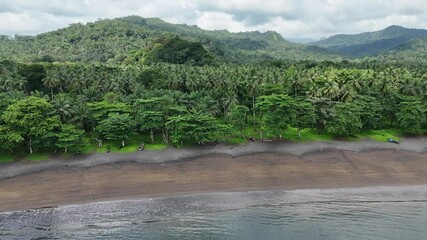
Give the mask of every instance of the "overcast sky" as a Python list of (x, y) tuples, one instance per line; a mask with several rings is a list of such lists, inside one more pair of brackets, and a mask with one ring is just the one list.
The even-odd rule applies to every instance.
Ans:
[(35, 34), (65, 27), (72, 23), (80, 22), (84, 23), (94, 21), (100, 18), (112, 18), (133, 15), (137, 15), (145, 17), (159, 17), (169, 22), (197, 25), (205, 29), (226, 29), (233, 32), (257, 30), (261, 31), (272, 30), (279, 32), (286, 38), (305, 37), (317, 38), (330, 36), (339, 33), (355, 33), (379, 30), (391, 25), (401, 25), (406, 27), (427, 28), (427, 0), (0, 0), (0, 34), (12, 35), (17, 34)]

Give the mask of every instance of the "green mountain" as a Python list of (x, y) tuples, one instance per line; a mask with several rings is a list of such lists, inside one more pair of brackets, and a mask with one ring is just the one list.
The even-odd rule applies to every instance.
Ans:
[(416, 39), (427, 39), (427, 30), (419, 29), (410, 29), (398, 26), (392, 26), (380, 31), (363, 33), (354, 35), (336, 35), (326, 39), (311, 43), (311, 45), (322, 47), (332, 52), (349, 57), (361, 57), (378, 55), (382, 55), (390, 51), (395, 52), (410, 45)]
[[(310, 59), (320, 60), (337, 58), (338, 57), (317, 46), (306, 46), (286, 41), (278, 32), (254, 32), (232, 33), (224, 30), (218, 31), (208, 31), (195, 26), (180, 24), (171, 24), (156, 18), (145, 18), (134, 16), (121, 18), (106, 20), (101, 20), (93, 23), (83, 24), (78, 23), (62, 29), (33, 36), (0, 37), (0, 59), (9, 59), (24, 62), (42, 61), (77, 62), (126, 63), (145, 60), (145, 56), (153, 50), (157, 51), (150, 56), (165, 56), (164, 51), (158, 48), (165, 42), (169, 44), (167, 49), (177, 50), (176, 58), (168, 59), (172, 61), (176, 60), (182, 61), (191, 49), (198, 49), (197, 57), (202, 57), (201, 62), (207, 60), (240, 63), (258, 62), (264, 59), (289, 59), (293, 60)], [(182, 41), (169, 41), (177, 37)], [(201, 50), (197, 43), (202, 45), (205, 50)], [(190, 60), (196, 60), (190, 55)]]

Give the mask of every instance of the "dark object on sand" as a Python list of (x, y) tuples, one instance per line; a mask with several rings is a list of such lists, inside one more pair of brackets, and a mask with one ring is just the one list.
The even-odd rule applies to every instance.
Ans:
[(138, 148), (138, 151), (143, 151), (145, 146), (144, 143), (141, 143)]
[(249, 141), (255, 142), (257, 140), (254, 138), (250, 137), (246, 139)]
[(391, 143), (399, 144), (400, 142), (391, 138), (387, 138), (387, 141)]

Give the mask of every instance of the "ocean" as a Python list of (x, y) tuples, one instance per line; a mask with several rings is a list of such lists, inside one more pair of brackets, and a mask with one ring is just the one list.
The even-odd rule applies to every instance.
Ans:
[(0, 239), (162, 239), (238, 239), (253, 240), (282, 239), (299, 240), (303, 239), (330, 240), (335, 239), (406, 240), (427, 240), (427, 186), (412, 186), (410, 187), (380, 187), (345, 189), (277, 191), (263, 191), (257, 192), (197, 194), (184, 196), (103, 202), (87, 204), (61, 206), (53, 208), (0, 213)]

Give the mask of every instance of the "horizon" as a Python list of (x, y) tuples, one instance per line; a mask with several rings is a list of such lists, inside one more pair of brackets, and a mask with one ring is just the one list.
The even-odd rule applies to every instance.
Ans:
[(302, 38), (321, 39), (340, 34), (354, 34), (377, 31), (393, 25), (403, 26), (407, 28), (425, 28), (427, 24), (427, 3), (421, 0), (416, 0), (409, 3), (399, 0), (391, 0), (386, 3), (382, 0), (370, 1), (366, 0), (358, 1), (353, 0), (344, 2), (337, 0), (308, 0), (300, 1), (294, 0), (266, 1), (252, 0), (248, 1), (234, 0), (230, 1), (220, 0), (215, 2), (182, 0), (171, 2), (161, 0), (147, 1), (125, 0), (80, 0), (74, 1), (66, 0), (52, 1), (48, 0), (38, 1), (18, 0), (11, 2), (0, 0), (0, 34), (12, 36), (17, 35), (35, 35), (64, 28), (73, 23), (84, 23), (93, 22), (99, 19), (111, 19), (133, 15), (141, 16), (145, 18), (157, 17), (169, 23), (195, 25), (207, 30), (227, 30), (231, 32), (266, 31), (275, 31), (279, 33), (286, 39), (295, 39)]

